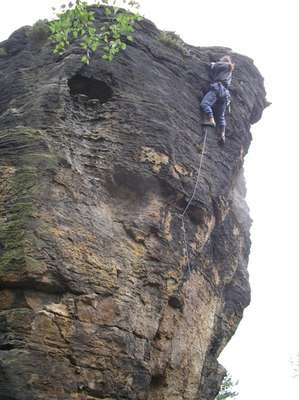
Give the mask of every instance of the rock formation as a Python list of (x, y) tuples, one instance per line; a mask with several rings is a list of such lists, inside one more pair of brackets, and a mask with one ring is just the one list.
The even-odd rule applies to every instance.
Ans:
[(209, 130), (199, 187), (185, 220), (191, 266), (188, 270), (180, 216), (193, 191), (203, 142), (199, 102), (208, 83), (206, 64), (227, 53), (228, 49), (184, 46), (185, 53), (164, 43), (157, 28), (148, 20), (139, 23), (134, 42), (110, 64), (96, 55), (89, 66), (81, 65), (81, 49), (75, 45), (62, 56), (53, 56), (51, 43), (40, 44), (32, 40), (30, 27), (21, 28), (0, 46), (0, 400), (211, 400), (216, 396), (224, 369), (218, 364), (217, 357), (235, 331), (250, 298), (247, 266), (250, 248), (250, 220), (246, 203), (242, 164), (251, 140), (250, 125), (258, 121), (266, 104), (263, 80), (252, 61), (247, 57), (231, 53), (237, 66), (232, 87), (232, 112), (228, 118), (227, 143), (221, 147), (214, 129)]

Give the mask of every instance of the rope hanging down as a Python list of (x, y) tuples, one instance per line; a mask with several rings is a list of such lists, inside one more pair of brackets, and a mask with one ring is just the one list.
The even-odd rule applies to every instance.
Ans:
[(185, 208), (183, 212), (180, 216), (182, 220), (183, 239), (184, 245), (184, 251), (186, 255), (188, 268), (189, 273), (191, 273), (190, 258), (189, 259), (188, 245), (186, 237), (185, 221), (184, 220), (185, 215), (189, 208), (193, 200), (197, 190), (201, 174), (202, 164), (205, 151), (206, 143), (208, 128), (206, 125), (204, 128), (204, 138), (202, 150), (201, 154), (199, 167), (197, 173), (197, 177), (196, 181), (192, 195)]

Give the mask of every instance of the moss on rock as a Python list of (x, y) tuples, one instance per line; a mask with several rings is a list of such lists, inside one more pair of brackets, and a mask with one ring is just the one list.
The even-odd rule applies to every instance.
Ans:
[(29, 236), (31, 231), (30, 226), (37, 208), (38, 195), (40, 191), (42, 178), (43, 174), (50, 170), (54, 170), (57, 166), (57, 160), (55, 155), (50, 153), (44, 141), (42, 132), (33, 129), (23, 128), (18, 128), (0, 133), (0, 144), (6, 144), (6, 151), (9, 155), (11, 147), (12, 153), (10, 160), (10, 165), (0, 166), (3, 172), (0, 181), (0, 211), (1, 215), (0, 234), (0, 280), (3, 273), (14, 272), (24, 269), (29, 260), (27, 255), (30, 255), (30, 264), (38, 266), (39, 262), (32, 255), (34, 244), (34, 240)]
[(0, 57), (6, 57), (8, 55), (7, 51), (5, 47), (0, 47)]

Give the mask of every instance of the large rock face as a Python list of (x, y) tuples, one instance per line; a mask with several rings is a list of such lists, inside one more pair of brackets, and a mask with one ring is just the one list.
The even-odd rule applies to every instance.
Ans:
[(22, 28), (0, 45), (0, 297), (0, 400), (81, 400), (85, 399), (212, 400), (217, 392), (224, 369), (217, 364), (218, 355), (233, 334), (250, 299), (247, 267), (250, 245), (249, 231), (250, 221), (244, 197), (245, 193), (242, 170), (243, 160), (251, 140), (250, 125), (258, 120), (266, 104), (262, 78), (250, 59), (237, 54), (231, 54), (237, 66), (232, 87), (232, 112), (228, 119), (228, 139), (224, 147), (219, 147), (214, 129), (208, 131), (207, 148), (198, 190), (185, 219), (191, 266), (189, 271), (184, 250), (181, 214), (193, 192), (203, 139), (199, 102), (208, 81), (206, 63), (227, 53), (227, 49), (185, 47), (192, 53), (188, 56), (160, 41), (160, 32), (148, 21), (142, 21), (134, 42), (110, 64), (95, 56), (89, 66), (81, 65), (79, 48), (75, 46), (62, 57), (53, 56), (50, 43), (39, 46), (30, 39), (30, 28)]

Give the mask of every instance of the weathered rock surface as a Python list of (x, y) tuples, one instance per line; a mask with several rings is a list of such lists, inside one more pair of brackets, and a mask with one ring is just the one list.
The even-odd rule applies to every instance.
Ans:
[(242, 165), (251, 140), (250, 125), (259, 119), (266, 104), (262, 78), (249, 58), (231, 53), (237, 66), (232, 87), (232, 112), (228, 119), (228, 138), (225, 147), (219, 147), (215, 131), (210, 129), (199, 188), (186, 217), (186, 226), (192, 269), (188, 271), (184, 250), (180, 216), (193, 190), (203, 137), (199, 108), (199, 100), (207, 83), (206, 63), (227, 53), (227, 49), (186, 47), (193, 55), (184, 57), (178, 49), (168, 47), (159, 40), (160, 32), (148, 21), (142, 21), (133, 44), (110, 64), (95, 56), (90, 66), (81, 66), (79, 48), (74, 47), (61, 57), (53, 56), (50, 43), (38, 47), (29, 39), (30, 28), (22, 28), (1, 44), (0, 71), (0, 372), (0, 400), (74, 400), (85, 399), (212, 400), (217, 392), (224, 371), (217, 363), (218, 355), (235, 331), (250, 298), (247, 268), (250, 245), (249, 231), (250, 221), (246, 204)]

